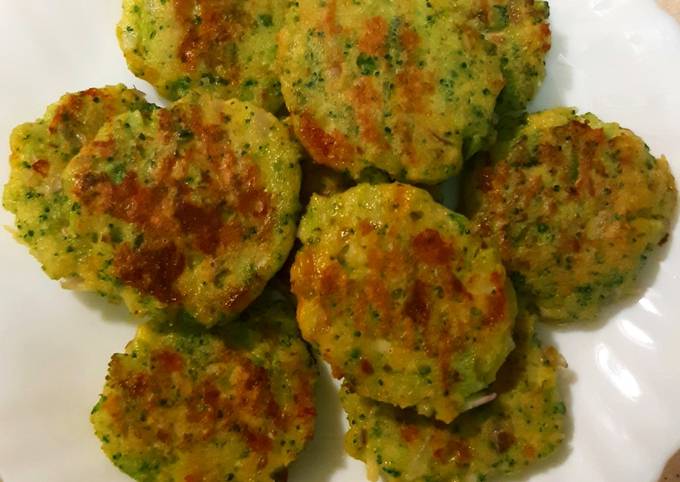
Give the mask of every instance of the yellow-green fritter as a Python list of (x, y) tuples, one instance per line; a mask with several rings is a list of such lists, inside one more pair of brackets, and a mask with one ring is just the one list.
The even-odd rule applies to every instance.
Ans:
[(578, 116), (571, 109), (557, 109), (532, 115), (509, 139), (498, 144), (489, 156), (479, 160), (467, 181), (466, 209), (480, 235), (499, 247), (503, 261), (512, 274), (515, 287), (539, 308), (543, 317), (558, 321), (570, 321), (595, 317), (602, 305), (632, 292), (641, 266), (656, 246), (666, 241), (677, 198), (675, 182), (665, 158), (656, 159), (642, 140), (630, 131), (615, 124), (602, 122), (592, 115)]
[(259, 295), (266, 284), (284, 263), (293, 245), (299, 208), (300, 171), (298, 147), (283, 124), (262, 109), (236, 100), (226, 101), (207, 95), (192, 95), (147, 117), (138, 112), (127, 113), (104, 125), (95, 138), (70, 163), (64, 174), (64, 186), (79, 207), (71, 213), (69, 229), (92, 244), (81, 260), (79, 270), (80, 288), (96, 291), (114, 300), (122, 299), (133, 313), (145, 315), (164, 309), (183, 309), (203, 324), (209, 325), (238, 314)]
[(265, 295), (237, 320), (213, 331), (185, 321), (149, 323), (140, 327), (136, 336), (123, 353), (112, 356), (102, 396), (92, 411), (91, 419), (103, 450), (116, 466), (138, 481), (210, 482), (215, 481), (259, 482), (279, 480), (313, 435), (315, 418), (314, 389), (317, 377), (316, 366), (296, 327), (292, 302), (273, 291), (265, 291)]
[(491, 389), (498, 397), (493, 401), (463, 414), (449, 426), (398, 408), (372, 401), (352, 393), (345, 387), (341, 393), (342, 405), (347, 412), (350, 427), (345, 439), (345, 446), (350, 455), (367, 463), (370, 480), (376, 480), (380, 474), (386, 481), (421, 482), (459, 482), (482, 481), (491, 476), (518, 472), (552, 454), (565, 439), (566, 408), (559, 393), (558, 375), (565, 362), (553, 347), (543, 348), (533, 332), (534, 319), (525, 314), (518, 316), (516, 335), (517, 347), (501, 370)]
[(288, 1), (282, 0), (123, 0), (123, 17), (118, 26), (119, 41), (129, 66), (133, 73), (151, 83), (166, 97), (176, 100), (197, 87), (207, 88), (226, 99), (233, 98), (252, 102), (276, 113), (283, 105), (278, 78), (272, 70), (276, 55), (276, 36), (281, 26)]
[(78, 258), (83, 242), (68, 231), (69, 213), (77, 208), (64, 191), (61, 176), (66, 165), (80, 150), (85, 143), (93, 138), (103, 124), (119, 114), (139, 110), (147, 114), (155, 107), (146, 103), (143, 94), (121, 85), (100, 88), (93, 88), (81, 92), (66, 94), (54, 105), (49, 106), (43, 117), (35, 122), (23, 124), (15, 128), (11, 135), (10, 179), (5, 187), (3, 200), (5, 208), (16, 215), (16, 238), (29, 247), (31, 253), (43, 266), (44, 271), (52, 278), (58, 279), (74, 276), (78, 268)]
[(297, 318), (304, 338), (313, 344), (330, 364), (336, 377), (341, 378), (361, 395), (403, 407), (415, 407), (418, 412), (448, 422), (476, 403), (513, 347), (512, 330), (516, 311), (514, 293), (495, 249), (485, 247), (478, 237), (470, 233), (471, 224), (465, 218), (436, 203), (426, 191), (403, 184), (361, 185), (331, 197), (314, 196), (301, 222), (299, 235), (302, 245), (291, 271), (292, 290), (298, 301)]
[(469, 20), (455, 4), (447, 0), (402, 2), (382, 0), (302, 0), (292, 3), (280, 35), (278, 59), (283, 95), (298, 137), (316, 162), (350, 174), (358, 180), (365, 170), (380, 169), (396, 179), (419, 183), (436, 184), (457, 173), (465, 159), (484, 147), (492, 134), (496, 99), (504, 84), (499, 58), (493, 45), (483, 38), (476, 21)]
[(501, 66), (505, 81), (505, 86), (499, 97), (496, 111), (502, 116), (516, 117), (525, 111), (526, 106), (533, 97), (545, 76), (545, 58), (551, 46), (551, 34), (548, 22), (549, 7), (547, 2), (540, 0), (479, 0), (475, 9), (471, 12), (478, 20), (486, 38), (496, 46), (501, 60)]

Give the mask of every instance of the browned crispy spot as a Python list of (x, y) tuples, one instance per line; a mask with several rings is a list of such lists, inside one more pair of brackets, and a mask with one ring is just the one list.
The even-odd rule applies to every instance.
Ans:
[(341, 170), (349, 164), (354, 156), (354, 148), (345, 136), (341, 133), (337, 131), (331, 134), (324, 131), (311, 114), (304, 112), (299, 117), (299, 122), (298, 135), (303, 144), (317, 163), (328, 166), (335, 169)]
[(331, 263), (322, 269), (319, 286), (319, 292), (322, 296), (336, 293), (339, 289), (342, 276), (342, 268), (336, 263)]
[(152, 366), (156, 367), (161, 371), (170, 373), (174, 372), (178, 372), (182, 370), (184, 366), (183, 356), (174, 351), (165, 349), (163, 350), (157, 350), (151, 354)]
[(364, 76), (357, 80), (351, 91), (354, 107), (360, 129), (362, 139), (371, 144), (376, 145), (385, 150), (389, 149), (389, 145), (386, 141), (383, 132), (380, 127), (380, 114), (382, 111), (382, 98), (375, 86), (375, 81), (372, 77)]
[(381, 332), (384, 336), (388, 336), (392, 328), (390, 322), (393, 317), (393, 308), (390, 295), (386, 285), (377, 272), (373, 272), (366, 278), (366, 297), (372, 309), (377, 312), (382, 322), (380, 325)]
[(434, 450), (433, 457), (441, 463), (448, 463), (453, 460), (458, 466), (466, 466), (471, 462), (472, 456), (472, 452), (470, 446), (462, 440), (452, 439), (448, 439), (445, 444), (445, 445)]
[(208, 68), (227, 68), (230, 72), (229, 79), (233, 81), (238, 79), (239, 72), (237, 58), (233, 50), (225, 46), (225, 43), (238, 41), (249, 24), (252, 20), (242, 9), (239, 2), (228, 0), (173, 0), (176, 17), (184, 33), (184, 37), (178, 48), (179, 57), (189, 71), (194, 71), (200, 63), (205, 63)]
[(223, 306), (226, 310), (231, 311), (241, 311), (247, 307), (252, 300), (253, 296), (251, 291), (246, 288), (241, 288), (227, 293), (224, 299)]
[(394, 134), (401, 142), (403, 153), (403, 162), (415, 167), (422, 162), (418, 153), (418, 149), (414, 141), (414, 133), (413, 116), (427, 111), (430, 96), (436, 91), (432, 73), (425, 70), (419, 65), (419, 58), (417, 52), (421, 42), (419, 35), (414, 29), (407, 25), (401, 28), (399, 34), (399, 39), (405, 52), (406, 61), (395, 77), (396, 119), (394, 130)]
[[(122, 362), (122, 357), (114, 357), (110, 367), (108, 385), (122, 390), (108, 399), (104, 407), (111, 416), (120, 433), (131, 433), (147, 442), (179, 448), (200, 442), (208, 442), (224, 432), (239, 432), (250, 449), (266, 462), (266, 453), (272, 449), (271, 426), (259, 422), (264, 416), (276, 429), (285, 430), (289, 428), (297, 411), (289, 413), (282, 410), (272, 392), (268, 372), (240, 354), (226, 349), (220, 355), (224, 360), (237, 365), (229, 380), (232, 385), (228, 393), (222, 391), (214, 375), (204, 370), (198, 370), (198, 375), (192, 374), (194, 369), (183, 363), (181, 354), (166, 348), (153, 353), (151, 367), (131, 369), (128, 364)], [(186, 423), (181, 434), (172, 429), (172, 420), (166, 420), (164, 413), (179, 404), (186, 408)], [(313, 410), (311, 394), (303, 392), (300, 399), (306, 414)], [(183, 398), (177, 399), (176, 380), (183, 380), (184, 390), (189, 390)], [(145, 414), (144, 419), (140, 420), (140, 412)]]
[(223, 223), (220, 211), (220, 206), (198, 206), (188, 201), (182, 200), (178, 204), (175, 210), (175, 216), (179, 222), (183, 232), (194, 234), (196, 247), (203, 252), (207, 254), (215, 254), (220, 243), (220, 230)]
[(362, 358), (360, 363), (360, 367), (362, 372), (367, 375), (371, 375), (374, 373), (374, 369), (372, 365), (367, 359), (363, 358)]
[(489, 305), (485, 320), (485, 325), (493, 325), (503, 320), (506, 314), (507, 299), (505, 285), (502, 275), (498, 271), (491, 274), (491, 281), (494, 287), (493, 291), (489, 296)]
[(365, 22), (364, 29), (358, 44), (359, 50), (369, 55), (376, 56), (381, 56), (385, 54), (385, 47), (388, 31), (388, 25), (386, 20), (380, 16), (376, 16), (369, 19)]
[(418, 439), (419, 432), (419, 428), (415, 425), (403, 425), (400, 430), (400, 434), (403, 440), (405, 440), (408, 444)]
[(157, 246), (145, 246), (135, 250), (126, 244), (119, 248), (114, 259), (114, 267), (116, 274), (124, 283), (137, 289), (141, 292), (153, 296), (162, 302), (168, 304), (176, 303), (181, 300), (181, 296), (175, 289), (174, 284), (185, 269), (185, 257), (171, 241), (162, 242)]
[(577, 122), (572, 122), (572, 128), (579, 140), (580, 148), (578, 163), (578, 177), (575, 184), (576, 189), (580, 192), (582, 196), (594, 196), (595, 194), (592, 177), (593, 173), (593, 162), (596, 158), (598, 149), (605, 141), (604, 133), (602, 129), (594, 129)]
[(406, 53), (406, 65), (399, 72), (396, 77), (397, 95), (399, 99), (401, 110), (407, 114), (420, 113), (426, 110), (427, 100), (435, 90), (430, 74), (418, 66), (418, 61), (417, 50), (421, 42), (419, 35), (415, 30), (407, 26), (402, 29), (399, 35), (400, 41)]
[(396, 75), (397, 94), (403, 111), (410, 114), (421, 113), (426, 110), (428, 98), (435, 92), (435, 88), (431, 78), (431, 74), (427, 72), (415, 65), (408, 65)]
[(228, 395), (220, 391), (212, 380), (208, 378), (194, 389), (192, 397), (188, 400), (190, 421), (195, 420), (197, 424), (196, 430), (205, 433), (204, 438), (212, 437), (218, 432), (228, 428), (236, 429), (243, 434), (250, 449), (257, 453), (266, 453), (272, 449), (272, 440), (268, 435), (270, 431), (268, 427), (256, 423), (264, 415), (272, 425), (280, 429), (288, 427), (289, 422), (274, 397), (266, 369), (257, 366), (247, 359), (234, 353), (225, 352), (225, 356), (238, 358), (239, 368), (236, 373), (229, 378), (233, 385)]
[(542, 41), (541, 45), (541, 49), (545, 54), (550, 50), (552, 42), (552, 38), (550, 25), (546, 23), (542, 23), (540, 27), (541, 31), (541, 37)]
[(412, 28), (407, 26), (402, 29), (399, 35), (400, 42), (408, 54), (414, 53), (420, 44), (421, 40), (417, 32)]
[(443, 285), (447, 296), (462, 297), (472, 302), (473, 298), (471, 293), (467, 290), (462, 282), (454, 273), (450, 271), (446, 271), (444, 276)]
[(445, 265), (451, 263), (455, 252), (451, 244), (444, 241), (438, 231), (431, 229), (426, 229), (414, 237), (412, 241), (412, 245), (416, 258), (420, 261), (432, 265)]
[(322, 29), (325, 32), (329, 34), (336, 34), (341, 33), (342, 29), (337, 21), (337, 0), (329, 0), (326, 5), (326, 13), (323, 20)]
[(313, 254), (308, 250), (299, 250), (296, 256), (290, 272), (291, 289), (298, 299), (306, 299), (310, 298), (316, 294), (315, 284), (316, 272), (315, 260)]
[(49, 173), (50, 165), (48, 161), (43, 159), (39, 160), (38, 160), (31, 165), (32, 170), (39, 174), (43, 177), (46, 177)]
[(359, 222), (358, 226), (359, 228), (359, 232), (363, 235), (367, 235), (373, 231), (374, 231), (374, 228), (372, 224), (367, 220), (364, 219)]
[(417, 279), (414, 284), (410, 294), (404, 306), (404, 313), (418, 325), (422, 327), (426, 326), (430, 318), (430, 309), (428, 295), (429, 288), (425, 283), (418, 279)]
[[(301, 388), (301, 393), (295, 395), (295, 404), (297, 417), (303, 419), (305, 418), (310, 419), (315, 419), (317, 412), (314, 403), (312, 391), (308, 389), (310, 385), (308, 384)], [(312, 434), (309, 435), (311, 438)]]
[(477, 187), (481, 192), (486, 193), (490, 192), (493, 188), (494, 170), (492, 167), (487, 165), (481, 169), (477, 175)]
[(528, 444), (523, 447), (522, 452), (523, 456), (530, 460), (531, 460), (535, 458), (537, 454), (536, 449), (535, 447), (529, 444)]
[[(108, 94), (106, 89), (91, 88), (87, 90), (65, 96), (60, 102), (48, 127), (49, 132), (53, 134), (72, 121), (75, 128), (79, 131), (84, 128), (89, 129), (93, 126), (79, 124), (81, 113), (86, 105), (85, 101), (88, 100), (92, 102), (101, 102), (101, 109), (106, 113), (105, 117), (109, 118), (116, 113), (120, 111), (114, 98)], [(96, 129), (91, 133), (92, 137), (96, 133)]]
[(106, 174), (87, 171), (77, 176), (74, 188), (74, 194), (88, 207), (98, 213), (107, 213), (114, 217), (143, 228), (149, 226), (157, 209), (166, 193), (164, 188), (148, 188), (140, 184), (135, 173), (129, 172), (119, 184), (114, 183)]
[(67, 95), (66, 98), (61, 101), (48, 128), (53, 135), (60, 127), (65, 122), (77, 116), (83, 106), (83, 98), (86, 96), (93, 96), (98, 92), (97, 89), (91, 89), (75, 94)]
[(147, 390), (149, 386), (149, 377), (144, 373), (138, 373), (121, 381), (120, 384), (121, 388), (124, 390), (125, 394), (131, 397), (141, 397)]
[(237, 210), (244, 215), (249, 215), (261, 221), (269, 215), (271, 210), (271, 195), (262, 188), (258, 168), (254, 165), (250, 165), (246, 170), (245, 175), (238, 180), (241, 184), (237, 204)]
[(512, 447), (516, 440), (515, 436), (510, 432), (503, 430), (496, 429), (492, 432), (491, 437), (493, 445), (497, 452), (504, 453)]
[(484, 24), (487, 25), (491, 22), (491, 6), (489, 0), (480, 0), (478, 7), (480, 9), (473, 15)]

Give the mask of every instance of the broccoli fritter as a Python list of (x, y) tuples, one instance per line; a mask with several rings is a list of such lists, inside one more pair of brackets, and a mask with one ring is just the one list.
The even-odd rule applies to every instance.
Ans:
[(566, 364), (554, 348), (542, 348), (534, 333), (532, 315), (520, 314), (517, 321), (516, 348), (501, 369), (491, 389), (497, 396), (493, 401), (463, 414), (449, 425), (420, 416), (412, 412), (369, 400), (351, 392), (345, 387), (341, 393), (341, 401), (348, 414), (350, 428), (345, 438), (345, 445), (350, 455), (367, 463), (370, 478), (376, 480), (380, 474), (386, 481), (421, 482), (463, 482), (487, 480), (488, 476), (515, 473), (552, 454), (565, 439), (566, 408), (561, 397), (558, 384), (558, 371)]
[(593, 115), (578, 116), (571, 109), (557, 109), (531, 115), (512, 137), (497, 145), (491, 154), (479, 160), (467, 180), (466, 210), (480, 235), (497, 245), (518, 291), (537, 306), (544, 318), (564, 322), (594, 318), (603, 304), (634, 292), (636, 278), (645, 261), (656, 246), (666, 242), (677, 197), (675, 182), (665, 158), (656, 159), (642, 140), (630, 131), (615, 124), (601, 122)]
[(297, 135), (315, 161), (360, 179), (366, 169), (380, 169), (396, 179), (419, 183), (436, 184), (457, 173), (465, 159), (484, 147), (492, 135), (496, 99), (504, 84), (499, 57), (493, 44), (484, 39), (476, 21), (466, 18), (455, 3), (447, 0), (403, 2), (380, 0), (301, 0), (292, 3), (280, 35), (278, 60), (283, 94)]
[(77, 272), (82, 243), (68, 232), (69, 212), (74, 208), (62, 186), (62, 172), (70, 160), (81, 150), (82, 146), (94, 137), (102, 125), (116, 116), (131, 111), (150, 112), (155, 106), (147, 104), (141, 92), (118, 85), (101, 88), (93, 88), (82, 92), (66, 94), (56, 104), (49, 106), (42, 119), (15, 127), (11, 137), (10, 178), (4, 190), (4, 207), (16, 216), (16, 238), (29, 247), (31, 253), (43, 266), (44, 271), (52, 278), (58, 279), (74, 276)]
[(273, 70), (276, 53), (276, 36), (282, 24), (287, 2), (283, 0), (123, 0), (123, 16), (118, 27), (119, 42), (132, 72), (151, 83), (166, 97), (176, 100), (197, 87), (205, 88), (226, 99), (234, 98), (255, 103), (272, 112), (277, 112), (283, 105), (278, 78)]
[(473, 12), (481, 23), (480, 27), (485, 34), (485, 38), (495, 44), (501, 59), (501, 66), (505, 81), (505, 86), (499, 97), (496, 112), (502, 117), (507, 116), (516, 117), (524, 112), (527, 104), (534, 96), (545, 76), (545, 58), (551, 46), (551, 34), (548, 22), (549, 12), (548, 3), (542, 0), (479, 0), (477, 9)]
[(514, 293), (496, 251), (484, 246), (481, 240), (470, 232), (471, 226), (465, 218), (439, 205), (423, 190), (403, 184), (361, 185), (329, 198), (314, 195), (301, 222), (299, 235), (302, 245), (291, 271), (292, 290), (298, 300), (298, 321), (303, 335), (331, 365), (333, 372), (361, 395), (403, 407), (416, 407), (417, 412), (449, 422), (470, 406), (493, 380), (497, 371), (513, 347), (512, 330), (516, 311)]
[(216, 482), (221, 481), (255, 482), (277, 480), (313, 436), (315, 418), (314, 389), (317, 377), (316, 366), (296, 327), (291, 301), (273, 290), (267, 290), (263, 296), (237, 320), (212, 331), (186, 320), (162, 323), (158, 321), (141, 326), (123, 354), (115, 354), (111, 360), (103, 392), (92, 412), (91, 419), (103, 450), (116, 466), (138, 481)]
[(98, 292), (114, 300), (122, 299), (134, 314), (148, 315), (163, 309), (183, 309), (207, 326), (239, 314), (259, 295), (266, 284), (284, 263), (293, 245), (299, 208), (300, 172), (298, 147), (284, 126), (274, 116), (255, 106), (235, 100), (226, 101), (207, 95), (191, 95), (165, 109), (156, 110), (148, 119), (139, 112), (127, 113), (104, 125), (96, 137), (73, 159), (64, 173), (64, 185), (73, 201), (69, 229), (90, 243), (89, 250), (82, 257), (78, 273), (81, 288)]

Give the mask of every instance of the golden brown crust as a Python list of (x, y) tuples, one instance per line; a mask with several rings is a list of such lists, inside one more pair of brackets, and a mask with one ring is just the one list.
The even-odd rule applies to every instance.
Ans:
[(79, 259), (87, 244), (68, 230), (69, 215), (78, 208), (63, 189), (62, 174), (66, 166), (85, 144), (93, 139), (102, 125), (119, 115), (131, 111), (147, 111), (154, 108), (146, 102), (141, 92), (118, 85), (65, 94), (57, 103), (49, 107), (42, 119), (16, 127), (11, 135), (10, 179), (5, 187), (3, 201), (5, 207), (16, 215), (16, 237), (30, 248), (32, 254), (43, 266), (44, 271), (52, 278), (59, 279), (75, 276), (79, 268)]
[(515, 313), (514, 294), (494, 251), (483, 247), (480, 240), (469, 234), (467, 220), (436, 204), (425, 191), (402, 184), (361, 185), (327, 198), (313, 197), (301, 224), (299, 236), (303, 243), (291, 270), (292, 291), (298, 297), (298, 320), (305, 338), (314, 344), (332, 367), (335, 376), (344, 378), (347, 383), (365, 396), (402, 406), (414, 406), (421, 412), (448, 422), (464, 409), (468, 398), (488, 385), (512, 346), (511, 333)]
[(124, 353), (114, 355), (110, 363), (104, 392), (92, 415), (92, 420), (105, 452), (117, 466), (137, 480), (217, 481), (228, 480), (270, 481), (292, 461), (312, 437), (316, 412), (314, 404), (314, 389), (317, 373), (314, 363), (296, 329), (292, 306), (280, 295), (269, 290), (242, 318), (229, 326), (211, 331), (176, 320), (160, 320), (168, 325), (158, 323), (144, 325)]
[(515, 338), (517, 346), (501, 369), (491, 389), (495, 395), (494, 399), (463, 414), (450, 424), (444, 424), (392, 406), (367, 399), (354, 393), (346, 385), (341, 392), (341, 401), (347, 413), (350, 428), (345, 437), (345, 446), (349, 453), (368, 465), (369, 474), (391, 481), (461, 482), (484, 480), (491, 476), (518, 472), (553, 453), (565, 439), (566, 408), (560, 395), (558, 374), (565, 362), (553, 347), (543, 348), (534, 335), (534, 316), (523, 313), (518, 316)]
[(311, 0), (303, 0), (292, 5), (279, 38), (279, 68), (281, 72), (282, 89), (295, 131), (303, 144), (317, 163), (348, 173), (356, 179), (361, 179), (366, 170), (380, 169), (396, 179), (429, 184), (440, 182), (459, 171), (464, 159), (481, 148), (491, 135), (496, 98), (503, 85), (499, 60), (472, 22), (462, 18), (455, 7), (444, 2), (386, 2), (360, 3), (342, 0), (321, 3)]
[(153, 84), (166, 97), (176, 100), (198, 88), (207, 90), (225, 99), (236, 98), (257, 104), (272, 112), (278, 112), (283, 105), (278, 79), (271, 68), (276, 54), (276, 35), (282, 22), (287, 2), (282, 0), (126, 0), (123, 3), (123, 16), (118, 27), (118, 37), (129, 66), (134, 73)]
[(93, 238), (94, 250), (105, 259), (90, 258), (97, 273), (82, 273), (86, 289), (94, 289), (114, 298), (122, 297), (133, 311), (148, 315), (161, 308), (185, 309), (203, 323), (210, 326), (224, 317), (233, 317), (254, 300), (285, 260), (294, 240), (300, 181), (299, 152), (284, 126), (259, 108), (236, 101), (225, 101), (203, 95), (176, 103), (168, 109), (158, 110), (146, 121), (135, 113), (115, 119), (72, 161), (66, 174), (70, 194), (79, 204), (80, 213), (72, 219), (71, 228), (84, 238)]
[(560, 321), (592, 318), (607, 301), (626, 295), (634, 289), (636, 276), (648, 255), (667, 236), (677, 197), (675, 182), (665, 159), (655, 159), (640, 138), (614, 124), (603, 124), (591, 115), (580, 118), (566, 108), (532, 115), (514, 137), (498, 145), (494, 154), (477, 165), (468, 181), (467, 208), (480, 234), (497, 244), (504, 262), (513, 273), (516, 287), (540, 308), (544, 317)]

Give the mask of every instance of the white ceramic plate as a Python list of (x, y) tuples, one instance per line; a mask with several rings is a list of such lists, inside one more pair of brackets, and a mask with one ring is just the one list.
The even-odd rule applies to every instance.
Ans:
[[(124, 310), (105, 303), (95, 297), (67, 292), (43, 275), (37, 262), (3, 230), (0, 235), (0, 478), (6, 482), (127, 481), (104, 457), (87, 418), (101, 388), (110, 354), (121, 350), (135, 332)], [(584, 481), (655, 482), (666, 459), (680, 447), (680, 229), (676, 229), (659, 267), (646, 275), (644, 295), (614, 308), (598, 323), (561, 330), (544, 330), (544, 336), (555, 343), (571, 364), (564, 388), (573, 421), (567, 446), (545, 465), (522, 477), (538, 481)], [(552, 0), (553, 49), (548, 62), (548, 77), (533, 108), (572, 105), (633, 129), (647, 141), (654, 153), (667, 155), (680, 178), (680, 26), (651, 0)], [(64, 92), (122, 82), (152, 93), (148, 85), (134, 78), (127, 70), (115, 40), (114, 27), (120, 12), (119, 1), (65, 0), (0, 0), (0, 140), (0, 157), (6, 159), (8, 134), (15, 124), (35, 119)], [(320, 385), (320, 417), (316, 439), (291, 471), (291, 482), (355, 482), (365, 480), (363, 465), (343, 455), (341, 443), (345, 423), (332, 384), (327, 375)], [(0, 180), (4, 185), (9, 171), (6, 160), (0, 163)], [(14, 220), (6, 212), (0, 212), (0, 224), (11, 225)]]

